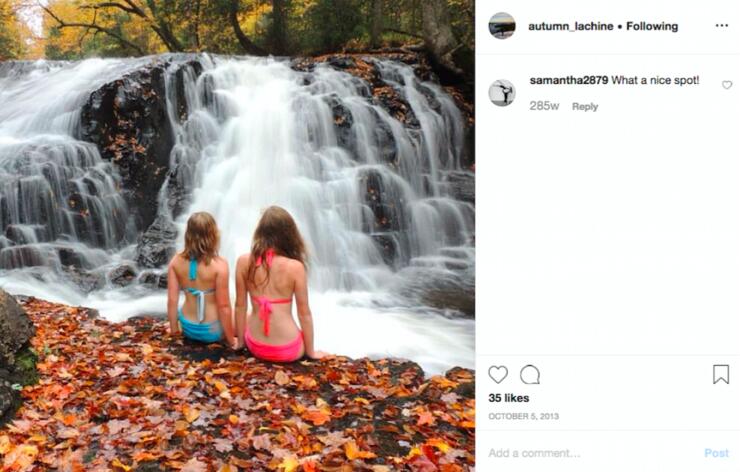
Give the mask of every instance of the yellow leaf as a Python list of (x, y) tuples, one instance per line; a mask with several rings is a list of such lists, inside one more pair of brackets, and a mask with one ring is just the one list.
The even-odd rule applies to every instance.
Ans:
[(299, 463), (294, 456), (290, 456), (284, 458), (282, 463), (277, 467), (282, 468), (284, 472), (295, 472), (299, 465)]
[(233, 414), (229, 416), (229, 422), (233, 425), (235, 425), (239, 423), (239, 419), (235, 414), (234, 416)]
[(149, 344), (143, 344), (142, 347), (142, 351), (145, 356), (152, 354), (154, 350)]
[(198, 409), (194, 408), (190, 408), (189, 406), (185, 406), (183, 410), (184, 415), (186, 420), (190, 423), (194, 422), (200, 415), (200, 411)]
[(3, 470), (23, 471), (30, 470), (30, 469), (35, 461), (38, 454), (38, 449), (36, 446), (23, 444), (17, 447), (6, 455), (3, 462)]
[(358, 447), (355, 441), (348, 441), (345, 445), (345, 454), (349, 460), (362, 459), (370, 459), (376, 457), (376, 455), (369, 451), (361, 451)]
[(3, 455), (7, 453), (10, 449), (11, 445), (10, 440), (7, 435), (3, 435), (1, 436), (0, 437), (0, 455)]
[(369, 403), (370, 402), (366, 399), (361, 397), (357, 397), (353, 399), (355, 400), (353, 401), (360, 403), (365, 404), (363, 405), (368, 405)]
[(228, 386), (223, 382), (217, 380), (217, 381), (214, 382), (214, 385), (219, 392), (229, 391), (228, 390)]
[(442, 440), (441, 439), (433, 438), (428, 441), (427, 444), (436, 448), (443, 453), (445, 453), (449, 451), (450, 450), (450, 446)]
[(117, 468), (121, 469), (126, 472), (129, 472), (131, 469), (131, 467), (126, 465), (121, 462), (116, 458), (111, 462), (111, 466)]

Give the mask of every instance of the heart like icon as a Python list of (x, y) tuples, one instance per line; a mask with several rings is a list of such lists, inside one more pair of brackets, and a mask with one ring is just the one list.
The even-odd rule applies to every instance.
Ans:
[(508, 375), (508, 371), (507, 367), (503, 366), (494, 366), (489, 367), (488, 373), (490, 378), (499, 385)]
[(726, 80), (722, 82), (722, 85), (724, 89), (728, 90), (733, 87), (733, 82), (729, 80)]

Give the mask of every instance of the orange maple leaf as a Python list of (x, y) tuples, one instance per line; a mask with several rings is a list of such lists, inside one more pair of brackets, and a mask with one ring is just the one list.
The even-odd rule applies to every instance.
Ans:
[(311, 409), (306, 410), (301, 417), (305, 420), (311, 422), (316, 426), (320, 426), (328, 422), (331, 418), (331, 413), (323, 409), (309, 408)]

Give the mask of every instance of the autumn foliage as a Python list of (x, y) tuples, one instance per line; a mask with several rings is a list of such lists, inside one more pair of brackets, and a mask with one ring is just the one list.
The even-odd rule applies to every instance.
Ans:
[(116, 325), (94, 317), (88, 310), (29, 299), (22, 303), (39, 330), (32, 343), (39, 356), (39, 384), (23, 388), (24, 403), (13, 421), (0, 428), (0, 463), (4, 470), (144, 470), (215, 471), (258, 470), (293, 471), (469, 471), (474, 465), (474, 380), (472, 372), (460, 368), (426, 380), (416, 364), (397, 360), (352, 360), (342, 357), (284, 365), (265, 364), (241, 353), (233, 353), (217, 345), (201, 347), (168, 337), (163, 321), (142, 318)]

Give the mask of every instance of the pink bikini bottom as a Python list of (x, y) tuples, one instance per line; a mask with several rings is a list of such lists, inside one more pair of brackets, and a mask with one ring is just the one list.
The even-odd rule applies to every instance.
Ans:
[(251, 338), (248, 328), (245, 332), (245, 339), (246, 345), (250, 352), (256, 357), (265, 360), (275, 362), (291, 362), (297, 360), (301, 355), (303, 344), (302, 332), (299, 331), (298, 336), (292, 341), (286, 344), (280, 345), (270, 345)]

